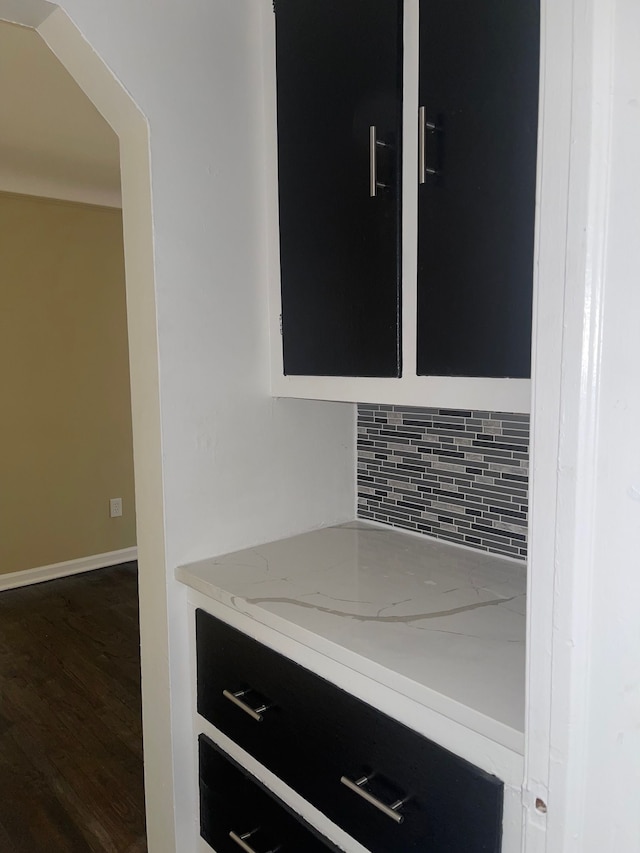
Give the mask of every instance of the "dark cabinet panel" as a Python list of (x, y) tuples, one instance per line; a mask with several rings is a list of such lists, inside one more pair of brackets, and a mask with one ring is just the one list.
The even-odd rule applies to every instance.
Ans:
[(200, 713), (373, 853), (409, 853), (428, 850), (432, 853), (497, 853), (501, 848), (503, 787), (502, 782), (283, 656), (200, 610), (196, 612), (197, 654), (197, 706)]
[[(402, 0), (276, 0), (276, 37), (280, 240), (284, 373), (294, 375), (397, 376), (400, 370), (399, 320), (400, 308), (400, 218), (402, 86)], [(377, 183), (375, 198), (370, 195), (370, 161), (372, 148), (377, 162)], [(371, 126), (375, 127), (376, 141), (372, 141)]]
[(200, 825), (201, 835), (218, 853), (239, 853), (243, 848), (240, 841), (257, 853), (318, 853), (339, 852), (337, 848), (321, 836), (266, 789), (204, 735), (199, 736)]
[(539, 51), (539, 0), (420, 0), (420, 104), (425, 107), (426, 179), (419, 187), (418, 374), (502, 377), (529, 377), (530, 361)]

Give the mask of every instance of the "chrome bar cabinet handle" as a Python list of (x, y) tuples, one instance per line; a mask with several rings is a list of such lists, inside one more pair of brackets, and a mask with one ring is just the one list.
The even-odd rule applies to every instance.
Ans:
[(426, 106), (419, 106), (419, 135), (418, 166), (418, 176), (419, 184), (425, 184), (427, 175), (439, 175), (438, 170), (427, 167), (427, 131), (432, 131), (441, 129), (435, 123), (427, 121), (426, 116)]
[(253, 835), (256, 830), (240, 835), (236, 834), (233, 830), (229, 832), (229, 837), (246, 853), (257, 853), (250, 845), (246, 843), (245, 839), (249, 838)]
[(377, 127), (373, 124), (369, 129), (369, 194), (372, 198), (377, 196), (377, 190), (380, 188), (387, 188), (388, 185), (377, 180), (377, 147), (386, 148), (391, 146), (387, 143), (377, 139)]
[(375, 124), (369, 127), (369, 163), (370, 167), (369, 174), (369, 178), (370, 182), (369, 187), (369, 194), (371, 198), (376, 197), (377, 193), (377, 130)]
[[(245, 841), (259, 831), (259, 827), (249, 832), (239, 835), (231, 830), (229, 833), (229, 837), (246, 853), (258, 853)], [(275, 847), (269, 848), (271, 849), (265, 853), (277, 853), (281, 850), (281, 846), (278, 842)]]
[(401, 824), (404, 820), (404, 816), (397, 811), (406, 801), (406, 799), (397, 800), (390, 805), (387, 805), (364, 789), (362, 786), (366, 784), (371, 777), (364, 776), (354, 781), (345, 776), (341, 776), (340, 782), (395, 822)]
[(240, 698), (250, 692), (249, 690), (241, 690), (234, 692), (224, 689), (222, 695), (258, 722), (263, 722), (263, 713), (271, 706), (263, 704), (256, 708), (252, 708)]
[(420, 106), (419, 111), (419, 154), (418, 158), (419, 162), (419, 183), (423, 185), (426, 181), (426, 109), (424, 106)]

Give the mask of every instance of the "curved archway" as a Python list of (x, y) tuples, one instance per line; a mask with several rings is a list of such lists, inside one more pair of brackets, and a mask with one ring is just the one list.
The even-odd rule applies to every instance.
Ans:
[(0, 19), (34, 28), (117, 134), (120, 145), (120, 154), (133, 435), (139, 575), (141, 652), (145, 770), (145, 793), (149, 850), (175, 850), (173, 779), (171, 747), (170, 690), (165, 572), (165, 549), (154, 261), (148, 126), (146, 119), (130, 96), (62, 9), (44, 0), (0, 0)]

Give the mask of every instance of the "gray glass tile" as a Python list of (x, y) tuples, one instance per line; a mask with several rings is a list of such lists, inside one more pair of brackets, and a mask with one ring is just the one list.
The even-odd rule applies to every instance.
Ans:
[[(406, 529), (417, 529), (439, 538), (463, 542), (479, 549), (526, 558), (529, 420), (527, 415), (483, 411), (459, 410), (365, 404), (358, 407), (357, 449), (358, 513), (361, 518), (371, 518)], [(471, 531), (471, 523), (480, 529)]]

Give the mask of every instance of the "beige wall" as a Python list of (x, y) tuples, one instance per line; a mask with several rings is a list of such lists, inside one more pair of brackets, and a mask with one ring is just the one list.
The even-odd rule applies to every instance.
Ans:
[[(0, 193), (0, 534), (0, 574), (17, 571), (121, 549), (135, 544), (134, 491), (121, 211), (114, 209)], [(123, 518), (109, 518), (109, 498), (123, 497)]]

